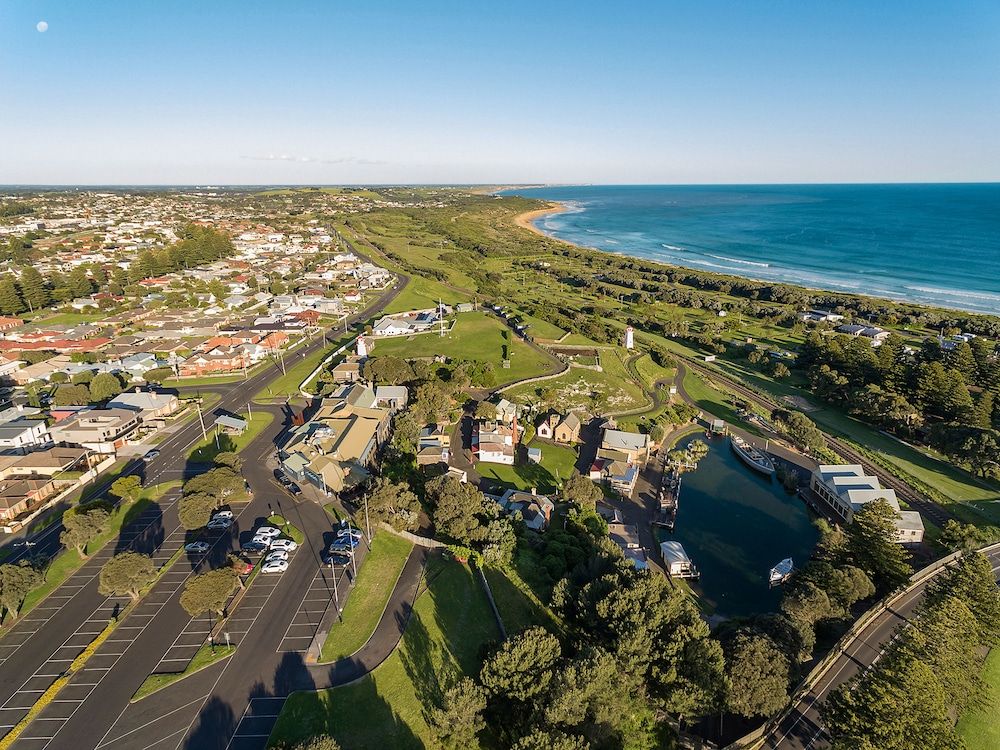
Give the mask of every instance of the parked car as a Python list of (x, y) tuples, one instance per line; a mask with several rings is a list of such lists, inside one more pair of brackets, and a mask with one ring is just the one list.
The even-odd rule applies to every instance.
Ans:
[(294, 482), (290, 481), (284, 485), (285, 489), (289, 492), (294, 495), (299, 495), (302, 491), (299, 485)]
[(342, 535), (338, 535), (334, 543), (335, 544), (346, 546), (350, 546), (352, 549), (360, 545), (360, 537), (349, 533), (346, 533)]
[(350, 564), (351, 558), (349, 555), (340, 553), (324, 553), (323, 558), (323, 563), (327, 565), (334, 565), (345, 566)]
[(210, 548), (210, 544), (204, 541), (197, 541), (186, 544), (184, 547), (185, 551), (190, 553), (205, 554)]
[(157, 458), (160, 454), (160, 451), (157, 449), (152, 449), (142, 456), (142, 460), (147, 463), (151, 462)]
[(272, 542), (274, 541), (273, 538), (264, 536), (254, 536), (251, 541), (253, 543), (261, 546), (265, 549), (270, 548)]
[(339, 539), (343, 538), (345, 539), (349, 537), (359, 542), (363, 537), (362, 532), (357, 529), (344, 527), (337, 532), (337, 538)]
[(355, 548), (344, 542), (336, 541), (331, 544), (327, 551), (331, 554), (340, 554), (352, 556)]
[(260, 526), (255, 532), (255, 536), (275, 538), (281, 535), (281, 530), (272, 526)]
[(214, 512), (212, 516), (212, 520), (223, 518), (234, 519), (234, 514), (232, 510), (225, 509), (221, 509)]
[(255, 554), (259, 554), (268, 549), (269, 545), (267, 541), (260, 541), (255, 538), (245, 543), (241, 547), (242, 551)]
[(224, 517), (213, 518), (207, 525), (206, 528), (210, 530), (225, 530), (230, 528), (233, 524), (233, 519)]
[(289, 558), (288, 552), (279, 550), (277, 551), (269, 551), (265, 558), (265, 563), (270, 562), (276, 560), (280, 560), (287, 561)]
[(277, 560), (270, 562), (268, 562), (262, 565), (261, 572), (266, 574), (277, 573), (283, 573), (288, 568), (288, 562), (283, 560)]
[(298, 545), (295, 541), (285, 538), (274, 539), (271, 545), (271, 550), (279, 550), (289, 552), (291, 552), (297, 549)]

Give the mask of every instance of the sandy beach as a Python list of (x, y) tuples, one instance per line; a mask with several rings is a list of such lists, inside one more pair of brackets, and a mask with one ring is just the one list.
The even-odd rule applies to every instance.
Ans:
[(533, 222), (541, 217), (566, 211), (567, 207), (563, 204), (557, 203), (551, 203), (549, 207), (525, 212), (514, 217), (514, 221), (518, 226), (550, 239), (554, 237), (545, 233), (535, 226)]

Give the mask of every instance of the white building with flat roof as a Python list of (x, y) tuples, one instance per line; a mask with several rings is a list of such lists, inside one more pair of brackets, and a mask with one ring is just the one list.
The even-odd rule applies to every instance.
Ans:
[(885, 500), (896, 512), (897, 541), (902, 544), (915, 544), (923, 541), (924, 527), (920, 515), (915, 511), (901, 510), (895, 491), (891, 489), (883, 488), (877, 478), (866, 474), (862, 465), (820, 465), (812, 474), (810, 488), (831, 507), (846, 524), (853, 520), (854, 514), (868, 503), (877, 500)]

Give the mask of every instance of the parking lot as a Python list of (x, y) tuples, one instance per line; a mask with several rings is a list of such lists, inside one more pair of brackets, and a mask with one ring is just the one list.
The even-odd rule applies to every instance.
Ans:
[(305, 593), (278, 647), (278, 652), (304, 652), (309, 648), (328, 609), (334, 606), (334, 582), (338, 583), (341, 606), (343, 606), (349, 584), (346, 579), (345, 568), (335, 568), (333, 572), (328, 566), (320, 566)]

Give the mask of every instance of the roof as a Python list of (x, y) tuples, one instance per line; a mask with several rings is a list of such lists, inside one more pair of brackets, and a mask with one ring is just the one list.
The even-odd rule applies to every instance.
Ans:
[(683, 547), (678, 541), (665, 541), (660, 543), (661, 554), (665, 562), (672, 563), (690, 563), (691, 559), (687, 554)]
[(633, 433), (610, 429), (606, 429), (602, 441), (605, 447), (617, 450), (632, 452), (645, 450), (648, 444), (648, 436), (640, 433)]
[(580, 428), (581, 424), (578, 416), (574, 412), (570, 412), (561, 422), (560, 425), (574, 431)]
[(221, 415), (216, 419), (215, 424), (225, 427), (235, 429), (246, 429), (249, 423), (245, 419), (228, 415)]

